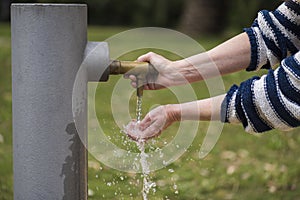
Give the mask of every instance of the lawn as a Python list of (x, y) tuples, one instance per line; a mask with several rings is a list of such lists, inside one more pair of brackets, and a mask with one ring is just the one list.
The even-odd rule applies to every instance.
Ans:
[[(300, 156), (300, 141), (299, 128), (287, 133), (272, 131), (258, 136), (245, 133), (242, 127), (238, 125), (225, 125), (219, 140), (210, 154), (203, 159), (199, 159), (199, 150), (209, 124), (205, 122), (201, 122), (195, 138), (192, 144), (180, 158), (164, 168), (151, 173), (151, 179), (156, 182), (155, 191), (150, 192), (149, 199), (258, 199), (274, 200), (285, 199), (300, 199)], [(13, 198), (12, 147), (11, 84), (10, 29), (8, 24), (0, 24), (0, 103), (1, 107), (0, 112), (0, 200), (8, 200)], [(95, 159), (93, 155), (89, 155), (88, 181), (89, 193), (89, 199), (142, 199), (142, 179), (140, 174), (122, 172), (108, 167)], [(129, 141), (125, 144), (119, 129), (114, 121), (110, 104), (113, 90), (121, 76), (114, 76), (106, 83), (98, 84), (96, 95), (96, 110), (99, 123), (110, 140), (122, 148), (131, 148), (136, 152), (135, 144)], [(168, 89), (159, 91), (145, 91), (143, 106), (144, 112), (148, 111), (153, 105), (177, 102), (175, 97)], [(104, 40), (110, 36), (128, 29), (123, 27), (89, 27), (88, 34), (89, 40), (98, 41)], [(238, 83), (254, 74), (243, 72), (226, 76), (223, 80), (227, 90), (233, 83)], [(225, 40), (226, 36), (211, 36), (197, 39), (204, 47), (208, 49)], [(160, 137), (155, 145), (162, 146), (173, 138), (180, 124), (174, 124)], [(192, 84), (198, 98), (203, 98), (208, 96), (206, 85), (202, 83)], [(122, 59), (134, 60), (142, 52), (148, 51), (144, 49), (122, 56)], [(133, 95), (130, 101), (130, 107), (131, 115), (134, 116), (135, 101)], [(171, 53), (158, 51), (171, 59), (175, 58)]]

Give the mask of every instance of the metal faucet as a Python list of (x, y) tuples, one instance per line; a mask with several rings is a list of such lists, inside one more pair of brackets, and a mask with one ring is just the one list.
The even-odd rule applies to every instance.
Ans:
[(156, 78), (158, 74), (158, 72), (150, 63), (146, 62), (127, 61), (123, 61), (115, 60), (109, 65), (109, 74), (116, 75), (129, 73), (127, 74), (135, 75), (137, 79), (137, 94), (138, 98), (143, 96), (143, 91), (144, 83), (146, 82), (147, 78), (151, 77)]

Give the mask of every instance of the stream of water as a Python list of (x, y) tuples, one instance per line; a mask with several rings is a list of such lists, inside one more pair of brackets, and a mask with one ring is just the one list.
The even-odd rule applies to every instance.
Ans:
[(139, 123), (141, 121), (142, 113), (142, 96), (137, 96), (137, 99), (136, 112), (137, 123)]
[[(143, 187), (142, 191), (143, 197), (144, 200), (147, 200), (148, 198), (148, 194), (151, 188), (156, 186), (155, 182), (151, 181), (149, 175), (150, 173), (149, 164), (147, 160), (148, 155), (147, 154), (145, 151), (145, 141), (143, 140), (138, 140), (137, 143), (138, 148), (140, 152), (140, 162), (142, 169)], [(140, 123), (142, 116), (142, 96), (138, 96), (137, 98), (136, 115), (137, 120), (137, 124)]]

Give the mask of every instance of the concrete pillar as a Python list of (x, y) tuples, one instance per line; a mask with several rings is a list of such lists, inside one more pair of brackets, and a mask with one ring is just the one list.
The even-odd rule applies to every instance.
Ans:
[[(74, 122), (72, 112), (72, 90), (76, 74), (83, 60), (87, 39), (87, 6), (80, 4), (11, 4), (12, 57), (13, 123), (14, 200), (33, 200), (41, 199), (46, 200), (62, 199), (67, 200), (87, 199), (87, 167), (86, 150), (79, 137)], [(86, 100), (83, 104), (84, 110), (80, 115), (82, 123), (82, 134), (86, 136)]]

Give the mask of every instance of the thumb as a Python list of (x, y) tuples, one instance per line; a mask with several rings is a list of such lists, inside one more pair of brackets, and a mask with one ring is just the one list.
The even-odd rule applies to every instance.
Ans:
[(151, 62), (152, 59), (158, 55), (152, 52), (149, 52), (145, 54), (140, 56), (140, 57), (137, 58), (137, 61), (142, 62)]
[(140, 56), (137, 58), (138, 63), (139, 62), (148, 62), (149, 60), (149, 56), (148, 58), (147, 54), (145, 54)]
[(152, 121), (150, 116), (149, 113), (145, 116), (145, 117), (139, 124), (139, 128), (142, 132), (143, 131), (151, 125)]

